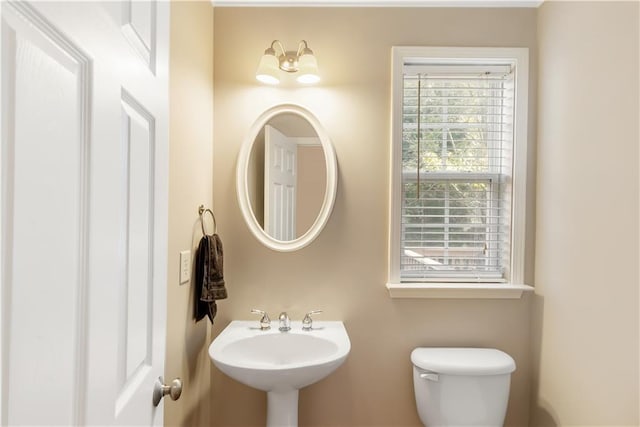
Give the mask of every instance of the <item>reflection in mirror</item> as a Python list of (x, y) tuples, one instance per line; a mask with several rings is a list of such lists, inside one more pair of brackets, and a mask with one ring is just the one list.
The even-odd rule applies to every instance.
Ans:
[(335, 152), (327, 133), (317, 118), (303, 107), (292, 104), (282, 104), (270, 108), (262, 113), (250, 128), (240, 150), (236, 172), (236, 183), (239, 206), (248, 228), (259, 241), (272, 250), (287, 252), (304, 248), (315, 239), (326, 225), (333, 209), (337, 188), (337, 164)]
[(253, 142), (247, 170), (247, 186), (252, 212), (260, 227), (272, 238), (282, 241), (291, 241), (305, 234), (311, 227), (320, 213), (326, 192), (326, 163), (323, 148), (317, 132), (307, 120), (298, 114), (290, 113), (282, 113), (274, 116), (261, 128)]

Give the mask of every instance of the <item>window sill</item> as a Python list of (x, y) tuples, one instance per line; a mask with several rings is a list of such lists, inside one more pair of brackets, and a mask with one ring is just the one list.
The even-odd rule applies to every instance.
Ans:
[(420, 298), (443, 299), (518, 299), (522, 297), (523, 292), (529, 291), (533, 291), (533, 287), (522, 284), (503, 284), (481, 283), (387, 283), (386, 286), (389, 292), (391, 298)]

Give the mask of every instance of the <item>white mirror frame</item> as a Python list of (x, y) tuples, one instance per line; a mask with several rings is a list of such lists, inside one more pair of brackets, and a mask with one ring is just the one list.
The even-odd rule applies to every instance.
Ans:
[[(296, 251), (309, 245), (319, 234), (325, 226), (331, 214), (334, 205), (337, 188), (337, 163), (335, 151), (327, 133), (317, 118), (308, 110), (298, 105), (292, 104), (280, 104), (270, 108), (260, 115), (250, 129), (244, 141), (239, 154), (236, 172), (236, 185), (238, 202), (245, 221), (252, 234), (263, 244), (273, 250), (284, 252)], [(324, 153), (326, 172), (326, 188), (322, 205), (319, 213), (311, 227), (302, 236), (290, 241), (283, 241), (275, 239), (265, 232), (258, 222), (252, 209), (249, 194), (247, 174), (251, 152), (256, 138), (261, 129), (275, 116), (286, 113), (298, 115), (307, 120), (315, 130), (321, 143)]]

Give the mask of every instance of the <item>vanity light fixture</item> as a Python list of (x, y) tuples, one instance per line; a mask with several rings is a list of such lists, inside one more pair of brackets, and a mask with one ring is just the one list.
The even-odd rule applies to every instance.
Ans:
[[(261, 82), (274, 85), (280, 83), (279, 70), (291, 73), (299, 73), (295, 80), (301, 83), (315, 83), (320, 80), (316, 58), (305, 40), (300, 40), (297, 51), (286, 51), (282, 43), (278, 40), (274, 40), (269, 48), (265, 50), (256, 72), (256, 78)], [(278, 55), (275, 48), (278, 47), (281, 53)]]

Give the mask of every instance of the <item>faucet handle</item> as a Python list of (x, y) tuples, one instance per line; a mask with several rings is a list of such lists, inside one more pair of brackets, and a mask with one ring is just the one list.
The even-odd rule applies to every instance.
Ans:
[(311, 316), (315, 314), (323, 313), (322, 312), (322, 310), (312, 310), (305, 315), (302, 321), (302, 329), (305, 330), (311, 330), (312, 328), (312, 322), (313, 320)]
[(262, 330), (266, 330), (270, 329), (270, 323), (271, 321), (268, 315), (265, 311), (256, 309), (252, 309), (250, 313), (262, 315), (262, 317), (260, 320), (260, 329)]

